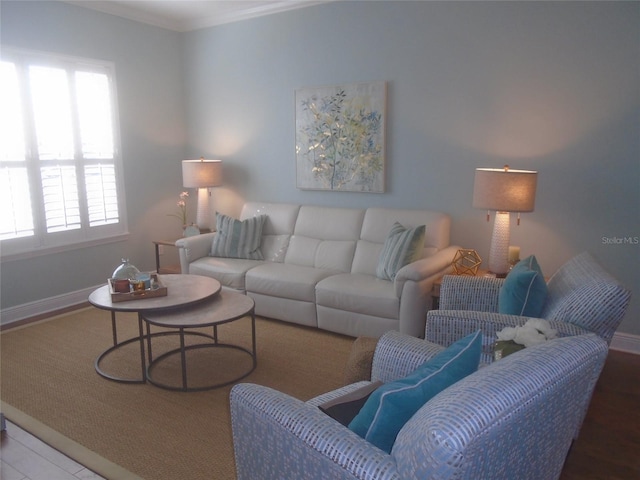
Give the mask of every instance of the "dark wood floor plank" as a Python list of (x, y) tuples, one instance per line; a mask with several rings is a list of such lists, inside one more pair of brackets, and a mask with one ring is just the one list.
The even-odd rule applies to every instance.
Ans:
[(560, 480), (640, 480), (640, 355), (636, 355), (617, 351), (610, 351), (607, 361), (597, 385), (586, 417), (578, 438), (575, 442), (566, 461)]

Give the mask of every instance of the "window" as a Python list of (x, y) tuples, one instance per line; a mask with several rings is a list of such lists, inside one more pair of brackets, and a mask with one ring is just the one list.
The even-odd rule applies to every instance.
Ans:
[(0, 220), (0, 239), (3, 256), (36, 251), (46, 251), (112, 237), (126, 233), (118, 137), (114, 69), (110, 63), (7, 49), (3, 49), (0, 61), (0, 190), (2, 213)]

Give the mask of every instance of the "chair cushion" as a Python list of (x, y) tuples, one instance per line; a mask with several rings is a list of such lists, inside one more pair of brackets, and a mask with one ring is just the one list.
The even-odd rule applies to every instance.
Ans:
[(499, 313), (533, 317), (540, 317), (547, 295), (547, 286), (540, 267), (534, 255), (532, 255), (518, 262), (507, 276), (499, 292), (498, 305)]
[(399, 222), (395, 222), (384, 244), (380, 255), (376, 272), (376, 276), (382, 279), (393, 280), (400, 269), (404, 266), (420, 258), (424, 244), (425, 234), (425, 224), (411, 229), (404, 228)]
[(398, 433), (407, 421), (428, 401), (444, 389), (477, 370), (480, 358), (482, 342), (482, 334), (480, 330), (456, 342), (419, 367), (407, 377), (385, 384), (372, 393), (358, 414), (349, 425), (350, 429), (389, 454)]
[(218, 213), (216, 216), (216, 234), (213, 240), (212, 245), (211, 256), (230, 258), (237, 258), (258, 260), (262, 260), (263, 256), (260, 247), (262, 235), (262, 227), (267, 217), (263, 215), (249, 218), (243, 221), (237, 220), (225, 215)]

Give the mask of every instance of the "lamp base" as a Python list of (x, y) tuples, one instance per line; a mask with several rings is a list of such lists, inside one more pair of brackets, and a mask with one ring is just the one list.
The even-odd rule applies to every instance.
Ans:
[(210, 206), (210, 193), (208, 188), (198, 188), (198, 197), (197, 210), (196, 223), (201, 232), (211, 229)]
[(496, 212), (492, 237), (489, 255), (489, 271), (499, 277), (503, 277), (508, 274), (510, 267), (508, 260), (510, 232), (510, 216), (509, 212)]

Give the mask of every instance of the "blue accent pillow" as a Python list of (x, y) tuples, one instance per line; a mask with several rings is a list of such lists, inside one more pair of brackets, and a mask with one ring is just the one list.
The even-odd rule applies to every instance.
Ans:
[(217, 213), (216, 218), (216, 233), (213, 240), (211, 252), (211, 256), (230, 258), (239, 258), (246, 259), (263, 260), (263, 255), (260, 249), (262, 237), (262, 229), (267, 216), (263, 215), (249, 218), (243, 221), (237, 220), (224, 214)]
[(547, 285), (539, 265), (534, 254), (518, 262), (509, 273), (499, 291), (498, 308), (499, 313), (533, 317), (540, 317), (547, 297)]
[(376, 276), (379, 278), (393, 281), (398, 271), (404, 266), (420, 258), (422, 254), (422, 250), (424, 246), (425, 234), (425, 225), (410, 229), (404, 227), (399, 222), (395, 222), (390, 231), (384, 244), (381, 252), (376, 270)]
[(384, 384), (371, 394), (358, 414), (348, 425), (349, 429), (384, 451), (390, 453), (398, 433), (409, 419), (427, 402), (441, 391), (477, 370), (481, 354), (482, 340), (481, 330), (478, 331), (456, 342), (419, 367), (408, 376), (402, 379)]

